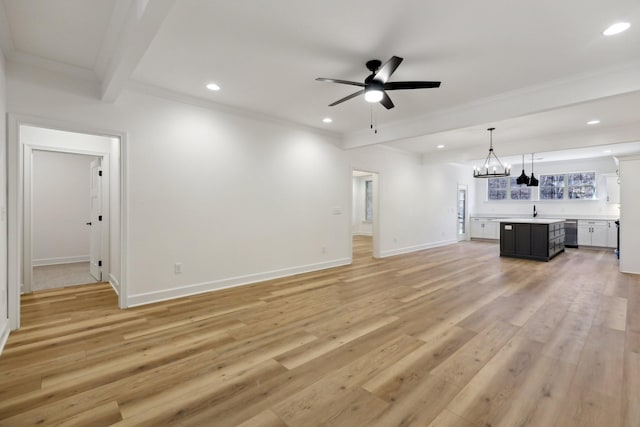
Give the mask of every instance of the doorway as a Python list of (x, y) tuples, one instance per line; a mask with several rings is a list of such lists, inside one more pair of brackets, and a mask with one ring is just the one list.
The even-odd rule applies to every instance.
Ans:
[(352, 257), (354, 260), (359, 259), (369, 259), (372, 257), (379, 257), (378, 238), (378, 198), (379, 178), (377, 173), (368, 171), (352, 169), (352, 219), (351, 224), (352, 246)]
[(468, 189), (467, 185), (463, 185), (459, 184), (457, 187), (457, 240), (460, 241), (468, 240)]
[(126, 202), (126, 184), (124, 172), (125, 137), (123, 133), (94, 130), (46, 119), (9, 114), (8, 127), (8, 160), (7, 164), (8, 180), (8, 302), (10, 329), (15, 330), (20, 327), (20, 294), (31, 290), (33, 260), (32, 187), (33, 157), (39, 151), (76, 154), (100, 158), (103, 182), (100, 198), (102, 202), (101, 249), (101, 273), (103, 281), (108, 282), (118, 295), (119, 308), (127, 308), (126, 281), (126, 259), (124, 250), (126, 242)]
[[(27, 292), (100, 282), (102, 278), (100, 266), (102, 257), (101, 236), (101, 220), (103, 216), (101, 163), (103, 157), (65, 152), (44, 150), (32, 150), (31, 192), (30, 207), (31, 217), (31, 271), (26, 271), (23, 291)], [(29, 264), (25, 262), (25, 268), (29, 269)]]

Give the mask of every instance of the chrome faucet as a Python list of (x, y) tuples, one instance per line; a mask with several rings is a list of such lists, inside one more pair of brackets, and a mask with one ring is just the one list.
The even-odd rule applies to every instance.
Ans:
[(536, 206), (534, 204), (533, 207), (533, 218), (537, 217), (538, 214), (536, 210)]

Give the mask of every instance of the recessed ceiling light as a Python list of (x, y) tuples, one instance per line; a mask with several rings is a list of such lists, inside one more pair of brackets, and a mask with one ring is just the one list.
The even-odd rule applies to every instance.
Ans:
[(600, 120), (592, 120), (587, 122), (587, 125), (592, 125), (599, 124), (600, 122)]
[(630, 23), (626, 22), (620, 22), (613, 24), (604, 30), (602, 34), (606, 36), (610, 36), (613, 35), (618, 34), (626, 30), (630, 27)]
[(445, 147), (445, 146), (441, 144), (442, 145), (437, 145), (437, 147), (435, 148), (441, 149)]
[(326, 117), (321, 120), (325, 123), (332, 123), (333, 120), (329, 117)]
[(206, 88), (212, 91), (219, 91), (221, 87), (214, 83), (210, 83), (206, 85)]

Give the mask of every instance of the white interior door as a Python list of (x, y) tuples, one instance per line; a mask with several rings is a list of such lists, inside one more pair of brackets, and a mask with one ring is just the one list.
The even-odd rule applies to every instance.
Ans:
[(98, 282), (102, 281), (102, 185), (102, 178), (101, 157), (90, 163), (90, 221), (86, 224), (90, 226), (90, 273)]

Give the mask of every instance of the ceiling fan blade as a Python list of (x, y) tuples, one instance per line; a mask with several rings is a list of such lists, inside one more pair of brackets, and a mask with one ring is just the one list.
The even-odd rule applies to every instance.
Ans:
[(316, 78), (317, 81), (320, 81), (334, 83), (344, 84), (362, 87), (366, 86), (364, 84), (364, 83), (348, 81), (344, 80), (327, 78)]
[(397, 90), (416, 89), (437, 88), (441, 86), (441, 82), (437, 81), (405, 81), (401, 82), (390, 82), (384, 84), (384, 90)]
[(374, 80), (380, 81), (385, 84), (390, 77), (398, 67), (403, 60), (404, 59), (396, 56), (392, 56), (389, 61), (388, 61), (383, 65), (381, 67), (374, 76)]
[(387, 96), (386, 92), (383, 92), (383, 97), (379, 104), (381, 104), (387, 109), (395, 108), (394, 107), (394, 105), (392, 101), (388, 95)]
[(328, 105), (330, 106), (334, 106), (351, 99), (364, 93), (364, 89), (356, 92), (341, 99), (330, 104)]

